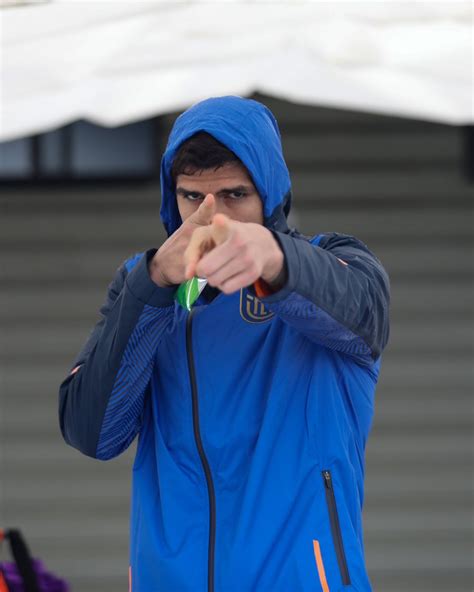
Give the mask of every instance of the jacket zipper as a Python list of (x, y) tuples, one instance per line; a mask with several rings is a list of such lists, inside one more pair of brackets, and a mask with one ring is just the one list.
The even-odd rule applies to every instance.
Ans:
[(215, 544), (216, 518), (216, 508), (214, 487), (211, 473), (208, 461), (204, 451), (201, 438), (199, 422), (198, 393), (195, 369), (194, 357), (192, 347), (192, 319), (196, 309), (192, 309), (189, 314), (186, 323), (186, 338), (187, 356), (191, 387), (192, 395), (193, 422), (194, 436), (205, 475), (207, 483), (209, 502), (210, 523), (208, 553), (208, 592), (214, 592), (214, 566)]
[(337, 559), (344, 586), (352, 584), (351, 583), (346, 558), (344, 550), (340, 525), (337, 509), (333, 486), (331, 474), (329, 470), (323, 470), (322, 472), (325, 488), (326, 499), (329, 512), (332, 535), (335, 547)]

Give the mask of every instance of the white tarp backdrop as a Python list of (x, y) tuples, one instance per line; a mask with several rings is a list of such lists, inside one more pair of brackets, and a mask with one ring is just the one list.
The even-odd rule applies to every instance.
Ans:
[(245, 96), (257, 91), (296, 102), (390, 114), (462, 125), (473, 121), (473, 38), (471, 2), (364, 1), (350, 2), (279, 2), (259, 1), (169, 2), (54, 0), (1, 9), (1, 103), (0, 140), (7, 140), (50, 130), (81, 118), (106, 126), (115, 126), (180, 109), (209, 96), (236, 94)]

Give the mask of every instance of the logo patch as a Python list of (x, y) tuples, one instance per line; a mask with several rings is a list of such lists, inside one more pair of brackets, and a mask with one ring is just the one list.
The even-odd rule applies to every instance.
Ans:
[(246, 321), (252, 323), (259, 323), (267, 321), (274, 316), (274, 313), (265, 308), (264, 304), (256, 297), (251, 294), (245, 289), (241, 289), (240, 294), (240, 313), (242, 318)]

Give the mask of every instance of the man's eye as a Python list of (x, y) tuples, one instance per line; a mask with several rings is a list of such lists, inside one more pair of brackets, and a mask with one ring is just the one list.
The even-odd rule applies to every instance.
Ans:
[(196, 201), (200, 199), (202, 199), (202, 197), (200, 194), (196, 193), (188, 193), (185, 195), (186, 199), (193, 201)]
[(247, 194), (244, 192), (239, 191), (235, 191), (228, 194), (227, 195), (230, 199), (234, 200), (238, 200), (243, 198), (246, 197)]

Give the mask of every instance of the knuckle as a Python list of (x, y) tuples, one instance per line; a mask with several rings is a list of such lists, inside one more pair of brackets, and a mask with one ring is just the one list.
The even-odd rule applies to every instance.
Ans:
[(249, 252), (244, 251), (242, 255), (242, 261), (248, 271), (253, 270), (255, 267), (255, 263)]
[(234, 232), (231, 236), (229, 240), (232, 245), (233, 246), (241, 250), (244, 246), (244, 242), (240, 233), (238, 232)]
[(246, 241), (242, 243), (241, 248), (241, 252), (248, 258), (253, 260), (252, 253), (251, 249), (248, 243)]
[(257, 265), (256, 267), (255, 262), (253, 259), (249, 257), (245, 257), (244, 261), (245, 267), (245, 277), (255, 274), (257, 270)]

